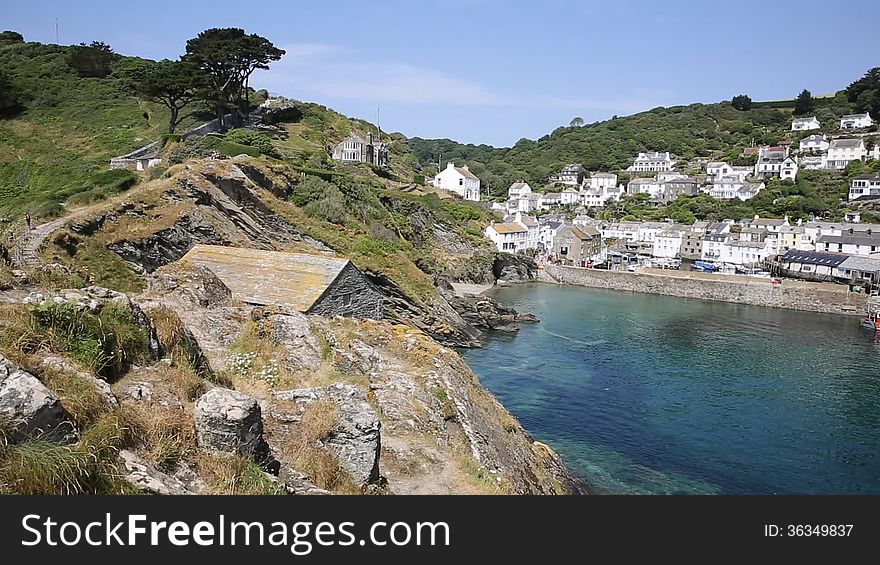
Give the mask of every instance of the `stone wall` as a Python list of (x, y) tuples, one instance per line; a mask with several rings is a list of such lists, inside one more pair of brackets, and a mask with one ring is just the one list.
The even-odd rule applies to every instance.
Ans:
[(350, 262), (325, 292), (315, 303), (307, 313), (325, 316), (342, 316), (366, 319), (374, 319), (378, 320), (383, 318), (383, 296)]
[(558, 282), (580, 286), (727, 302), (814, 312), (851, 315), (864, 315), (867, 299), (867, 295), (846, 292), (842, 286), (840, 290), (825, 290), (796, 283), (792, 284), (772, 285), (759, 279), (754, 282), (708, 280), (695, 278), (683, 278), (643, 273), (634, 273), (569, 267), (547, 264), (544, 268), (545, 272)]

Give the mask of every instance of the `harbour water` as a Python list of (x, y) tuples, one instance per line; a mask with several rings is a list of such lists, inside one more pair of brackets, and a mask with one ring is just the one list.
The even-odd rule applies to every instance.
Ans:
[(535, 438), (550, 444), (597, 492), (614, 493), (856, 494), (880, 492), (880, 342), (860, 327), (857, 318), (668, 297), (529, 283), (492, 290), (492, 297), (517, 309), (537, 314), (542, 323), (523, 326), (517, 335), (493, 333), (482, 348), (461, 352), (476, 374)]

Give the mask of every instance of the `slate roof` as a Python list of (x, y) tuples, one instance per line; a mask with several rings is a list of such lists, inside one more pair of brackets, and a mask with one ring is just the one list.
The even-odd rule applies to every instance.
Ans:
[(480, 180), (468, 170), (464, 168), (455, 166), (457, 167), (454, 167), (456, 171), (467, 178), (473, 179), (476, 180)]
[(839, 268), (859, 271), (864, 272), (880, 272), (880, 258), (867, 257), (849, 256), (839, 266)]
[(880, 246), (880, 233), (873, 233), (869, 235), (863, 233), (855, 234), (851, 234), (845, 233), (839, 236), (831, 235), (822, 235), (817, 239), (817, 243), (826, 243), (850, 245)]
[(307, 312), (332, 284), (349, 263), (349, 259), (299, 253), (292, 253), (207, 245), (195, 245), (181, 260), (208, 268), (231, 290), (234, 299), (250, 304), (261, 305), (289, 306), (301, 312)]
[(843, 263), (850, 256), (843, 254), (828, 253), (824, 252), (795, 250), (793, 249), (786, 252), (783, 256), (783, 261), (790, 262), (795, 262), (803, 264), (818, 265), (837, 267)]
[(835, 139), (831, 141), (830, 148), (855, 148), (860, 147), (863, 143), (861, 139), (853, 139), (847, 138), (845, 139)]

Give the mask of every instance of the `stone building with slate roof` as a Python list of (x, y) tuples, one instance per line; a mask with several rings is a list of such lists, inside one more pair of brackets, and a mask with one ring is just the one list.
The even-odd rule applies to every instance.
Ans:
[(206, 245), (196, 245), (180, 260), (208, 268), (229, 288), (234, 299), (248, 304), (288, 308), (307, 314), (376, 319), (383, 319), (383, 296), (348, 259), (300, 253), (292, 253)]

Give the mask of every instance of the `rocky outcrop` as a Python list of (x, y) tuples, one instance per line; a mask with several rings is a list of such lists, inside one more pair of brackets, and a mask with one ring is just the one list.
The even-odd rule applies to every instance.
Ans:
[(536, 280), (538, 270), (537, 265), (533, 259), (521, 254), (498, 253), (495, 258), (493, 265), (493, 272), (496, 279), (501, 281), (512, 282), (526, 282)]
[(47, 439), (51, 441), (66, 442), (76, 440), (76, 433), (70, 415), (55, 396), (33, 375), (23, 370), (0, 354), (0, 423), (6, 430), (13, 442), (19, 442), (29, 438)]
[(283, 313), (274, 313), (270, 310), (262, 308), (255, 308), (250, 316), (257, 322), (259, 334), (275, 344), (283, 346), (286, 354), (283, 360), (286, 366), (293, 370), (300, 370), (318, 367), (322, 361), (322, 348), (317, 338), (312, 331), (307, 317), (300, 313), (293, 311)]
[(151, 358), (155, 361), (161, 357), (161, 349), (153, 323), (140, 307), (130, 298), (125, 294), (105, 288), (96, 286), (91, 286), (83, 289), (67, 289), (49, 293), (33, 292), (24, 299), (24, 303), (42, 306), (52, 303), (73, 305), (78, 311), (86, 311), (93, 314), (99, 314), (106, 305), (117, 305), (127, 310), (131, 315), (132, 321), (146, 333), (148, 340), (148, 347)]
[(239, 454), (250, 459), (267, 469), (277, 473), (278, 463), (272, 456), (268, 444), (263, 435), (263, 425), (260, 406), (254, 398), (233, 390), (215, 388), (200, 397), (195, 406), (195, 424), (198, 446), (205, 450)]
[(321, 442), (336, 458), (344, 469), (349, 473), (356, 484), (363, 487), (379, 480), (379, 458), (381, 450), (380, 430), (381, 424), (377, 414), (366, 400), (363, 390), (349, 384), (337, 383), (327, 387), (291, 390), (274, 392), (274, 400), (284, 401), (283, 407), (277, 406), (273, 408), (272, 417), (288, 425), (295, 426), (307, 408), (318, 400), (331, 401), (338, 408), (338, 419), (332, 430)]
[(122, 450), (119, 455), (122, 466), (124, 470), (123, 477), (125, 481), (144, 493), (158, 495), (190, 495), (198, 493), (189, 488), (180, 480), (157, 469), (133, 452), (126, 450)]
[(452, 294), (446, 297), (449, 302), (467, 323), (475, 327), (507, 332), (515, 332), (519, 330), (518, 322), (539, 322), (538, 318), (531, 313), (521, 313), (512, 308), (504, 306), (492, 298), (481, 295), (469, 295), (461, 296)]
[(382, 472), (394, 493), (451, 493), (474, 492), (473, 483), (460, 475), (461, 453), (467, 452), (483, 475), (497, 481), (500, 492), (528, 494), (585, 493), (585, 486), (569, 472), (556, 454), (532, 440), (519, 424), (480, 383), (458, 354), (438, 344), (420, 332), (404, 326), (392, 326), (384, 322), (314, 321), (333, 347), (337, 365), (347, 375), (364, 374), (369, 380), (370, 402), (382, 416), (383, 460), (387, 453), (390, 461), (382, 464)]

